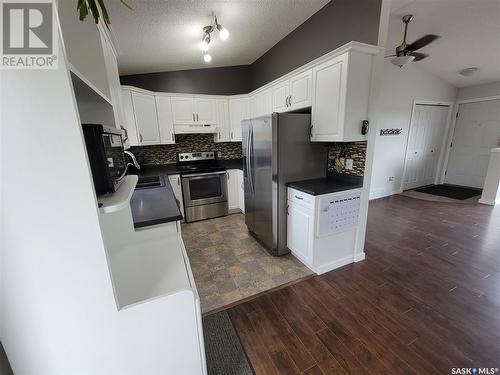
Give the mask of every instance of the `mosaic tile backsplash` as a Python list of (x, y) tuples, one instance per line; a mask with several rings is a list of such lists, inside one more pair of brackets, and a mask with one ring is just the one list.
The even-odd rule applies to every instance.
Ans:
[(361, 141), (359, 142), (352, 142), (334, 143), (330, 144), (328, 156), (328, 171), (334, 172), (334, 161), (337, 156), (347, 158), (353, 159), (353, 170), (346, 170), (345, 167), (342, 171), (343, 174), (357, 176), (363, 176), (365, 167), (367, 143), (366, 141)]
[(131, 147), (131, 151), (137, 156), (143, 158), (143, 164), (167, 164), (176, 163), (178, 153), (204, 151), (214, 151), (221, 152), (221, 159), (238, 159), (242, 157), (242, 149), (241, 142), (234, 142), (214, 143), (214, 134), (179, 134), (175, 136), (176, 144), (170, 145), (159, 145)]

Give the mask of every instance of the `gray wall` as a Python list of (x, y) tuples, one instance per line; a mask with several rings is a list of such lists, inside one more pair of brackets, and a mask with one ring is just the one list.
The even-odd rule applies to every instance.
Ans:
[(189, 70), (131, 75), (120, 77), (121, 84), (134, 86), (153, 91), (160, 92), (188, 93), (195, 94), (232, 95), (246, 93), (252, 91), (250, 65)]
[(351, 41), (355, 41), (377, 45), (381, 0), (333, 0), (280, 41), (252, 64), (252, 89), (257, 88), (321, 56)]
[(337, 48), (350, 41), (356, 41), (371, 44), (377, 44), (378, 32), (381, 4), (382, 0), (333, 0), (321, 9), (250, 65), (157, 73), (124, 76), (120, 77), (122, 84), (130, 85), (156, 91), (187, 93), (232, 95), (247, 93)]

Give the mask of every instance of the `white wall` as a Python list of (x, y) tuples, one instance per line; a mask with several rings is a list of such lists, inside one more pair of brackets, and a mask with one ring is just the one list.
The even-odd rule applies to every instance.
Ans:
[(50, 373), (67, 372), (72, 368), (84, 372), (92, 366), (83, 358), (95, 350), (96, 332), (107, 333), (103, 310), (109, 315), (116, 309), (98, 220), (96, 202), (78, 118), (61, 47), (59, 57), (59, 70), (4, 70), (0, 78), (2, 111), (1, 116), (2, 136), (0, 149), (2, 165), (2, 197), (1, 222), (2, 269), (1, 302), (2, 322), (1, 339), (15, 373), (23, 374), (41, 372)]
[(500, 96), (500, 81), (491, 83), (478, 85), (461, 88), (458, 90), (457, 97), (457, 101), (471, 99), (481, 98), (493, 96)]
[[(379, 113), (377, 123), (377, 129), (371, 129), (377, 132), (375, 144), (375, 151), (370, 191), (370, 198), (372, 199), (389, 195), (399, 192), (401, 186), (410, 119), (414, 100), (454, 101), (458, 92), (454, 86), (439, 78), (418, 68), (418, 63), (411, 64), (401, 69), (386, 60), (384, 64), (384, 73), (379, 105)], [(403, 128), (402, 134), (395, 136), (379, 136), (379, 130), (383, 128)], [(389, 182), (390, 177), (395, 179)]]

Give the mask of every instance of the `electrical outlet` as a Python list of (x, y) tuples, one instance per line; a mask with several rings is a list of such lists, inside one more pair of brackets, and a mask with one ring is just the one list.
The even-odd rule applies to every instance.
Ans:
[(352, 170), (353, 168), (353, 159), (346, 159), (345, 169), (346, 168), (348, 170)]
[(217, 157), (218, 159), (222, 158), (222, 152), (221, 151), (217, 151)]
[(389, 183), (390, 182), (394, 181), (394, 176), (390, 176), (388, 179)]

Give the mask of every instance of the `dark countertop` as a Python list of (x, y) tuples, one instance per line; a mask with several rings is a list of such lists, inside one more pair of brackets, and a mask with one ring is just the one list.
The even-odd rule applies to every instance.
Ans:
[(132, 196), (130, 204), (135, 228), (139, 228), (159, 224), (182, 220), (182, 215), (180, 211), (175, 197), (168, 179), (166, 177), (164, 186), (155, 188), (135, 190)]
[(311, 195), (320, 195), (343, 191), (359, 188), (363, 187), (363, 178), (361, 177), (336, 174), (332, 173), (326, 177), (299, 181), (289, 182), (285, 184), (287, 186)]
[[(178, 174), (179, 172), (177, 166), (174, 162), (173, 164), (169, 164), (157, 165), (152, 164), (142, 165), (141, 171), (137, 173), (140, 176), (146, 176), (167, 175)], [(218, 164), (229, 169), (243, 169), (243, 163), (242, 159), (230, 159), (226, 160), (222, 159), (218, 160)]]

